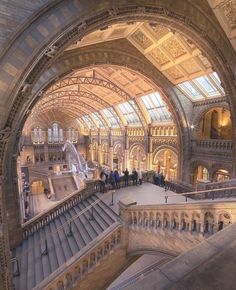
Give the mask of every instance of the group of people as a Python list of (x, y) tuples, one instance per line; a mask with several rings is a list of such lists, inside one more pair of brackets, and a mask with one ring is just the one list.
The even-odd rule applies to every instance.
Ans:
[(153, 177), (154, 184), (159, 185), (157, 186), (165, 187), (165, 177), (161, 171), (161, 173), (159, 172), (155, 172), (154, 176)]
[[(109, 172), (111, 173), (106, 173), (103, 169), (100, 174), (100, 192), (104, 193), (106, 190), (106, 186), (109, 186), (110, 184), (111, 189), (120, 189), (120, 185), (121, 177), (118, 171), (119, 170), (111, 171)], [(125, 187), (129, 185), (129, 182), (130, 178), (132, 179), (133, 185), (143, 184), (142, 183), (142, 174), (141, 170), (136, 171), (135, 167), (132, 172), (131, 176), (130, 175), (128, 170), (127, 167), (125, 171), (123, 171), (124, 177), (124, 183)]]

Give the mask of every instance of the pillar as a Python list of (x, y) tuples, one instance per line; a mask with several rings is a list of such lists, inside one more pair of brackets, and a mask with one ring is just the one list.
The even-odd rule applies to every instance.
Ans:
[(100, 129), (98, 129), (98, 162), (100, 166), (102, 163), (102, 151), (101, 142), (101, 138)]
[(152, 170), (153, 158), (153, 146), (152, 141), (151, 130), (151, 126), (149, 123), (147, 135), (148, 144), (147, 161), (147, 168), (148, 170)]
[(128, 130), (126, 125), (125, 129), (124, 140), (125, 147), (124, 158), (124, 171), (127, 167), (129, 170), (129, 147), (128, 134)]

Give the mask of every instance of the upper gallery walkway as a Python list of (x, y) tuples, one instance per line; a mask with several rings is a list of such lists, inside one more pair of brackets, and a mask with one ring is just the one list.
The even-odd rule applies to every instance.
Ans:
[[(137, 202), (137, 205), (151, 205), (166, 204), (166, 196), (168, 204), (179, 204), (183, 203), (186, 204), (186, 197), (181, 194), (177, 194), (173, 191), (167, 190), (163, 187), (158, 186), (151, 183), (143, 183), (142, 185), (134, 186), (130, 186), (119, 189), (111, 190), (105, 193), (101, 193), (97, 194), (107, 205), (111, 206), (113, 210), (117, 213), (119, 212), (119, 204), (118, 206), (119, 201), (130, 201)], [(197, 203), (210, 202), (212, 203), (217, 202), (232, 201), (236, 201), (236, 197), (218, 198), (214, 200), (209, 197), (208, 199), (204, 198), (205, 199), (195, 199), (188, 197), (187, 203)], [(113, 205), (111, 205), (112, 201), (112, 193), (113, 195)]]

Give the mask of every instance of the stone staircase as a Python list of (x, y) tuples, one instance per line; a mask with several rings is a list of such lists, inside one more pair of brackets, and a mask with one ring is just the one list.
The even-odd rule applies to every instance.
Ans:
[(102, 201), (101, 202), (95, 194), (81, 201), (76, 205), (63, 213), (46, 225), (35, 232), (22, 242), (22, 244), (13, 250), (13, 255), (16, 259), (13, 264), (14, 282), (14, 286), (16, 290), (32, 290), (38, 284), (64, 264), (72, 257), (79, 253), (84, 247), (89, 245), (95, 239), (97, 239), (117, 221), (117, 216), (115, 212)]

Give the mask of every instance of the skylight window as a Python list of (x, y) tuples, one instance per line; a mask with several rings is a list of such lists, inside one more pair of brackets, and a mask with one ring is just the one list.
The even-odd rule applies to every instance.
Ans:
[(192, 101), (195, 101), (204, 99), (212, 97), (220, 97), (225, 95), (224, 90), (221, 85), (220, 80), (217, 73), (215, 72), (212, 73), (208, 75), (199, 77), (194, 79), (190, 81), (183, 82), (182, 84), (177, 85), (186, 96), (190, 97)]
[(127, 103), (119, 104), (118, 106), (121, 111), (123, 114), (128, 124), (139, 124), (140, 122), (140, 121), (136, 113), (132, 107), (129, 102), (125, 102)]
[(172, 119), (170, 114), (165, 103), (163, 101), (159, 93), (157, 92), (144, 96), (141, 98), (147, 110), (150, 115), (152, 121), (159, 121), (157, 122), (164, 121), (169, 121)]
[(203, 76), (201, 77), (200, 77), (194, 80), (195, 83), (200, 84), (201, 88), (202, 88), (211, 96), (215, 96), (220, 95), (219, 91), (217, 91), (217, 90), (210, 82), (207, 77)]
[(97, 123), (100, 128), (104, 128), (105, 126), (103, 122), (102, 122), (100, 118), (101, 118), (99, 114), (97, 112), (93, 112), (91, 115), (94, 119), (96, 123)]
[(93, 129), (95, 127), (93, 123), (89, 117), (88, 116), (84, 116), (82, 117), (83, 119), (86, 123), (86, 125), (87, 123), (89, 127)]
[(112, 127), (119, 127), (118, 121), (117, 120), (109, 110), (110, 109), (103, 109), (101, 112), (103, 113), (108, 121)]

